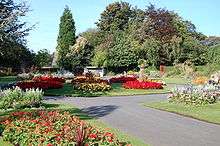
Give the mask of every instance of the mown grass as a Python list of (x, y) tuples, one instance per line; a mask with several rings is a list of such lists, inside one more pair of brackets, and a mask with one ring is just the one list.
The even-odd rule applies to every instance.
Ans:
[(124, 89), (121, 84), (117, 83), (114, 84), (112, 84), (112, 90), (103, 92), (83, 92), (78, 90), (74, 90), (72, 85), (70, 84), (65, 84), (63, 88), (59, 89), (52, 89), (46, 90), (44, 94), (47, 96), (64, 96), (81, 97), (90, 97), (107, 96), (118, 96), (135, 95), (140, 95), (151, 94), (164, 93), (168, 93), (170, 88), (166, 87), (163, 89), (151, 89), (147, 90), (143, 89)]
[[(137, 138), (124, 133), (117, 129), (112, 128), (107, 125), (108, 124), (103, 123), (99, 120), (95, 118), (88, 116), (85, 112), (84, 114), (81, 110), (70, 105), (48, 103), (44, 103), (41, 108), (41, 109), (50, 110), (55, 110), (66, 111), (72, 114), (73, 115), (78, 116), (80, 119), (85, 121), (95, 127), (96, 127), (101, 130), (107, 130), (110, 132), (114, 133), (117, 138), (121, 141), (124, 141), (129, 142), (134, 146), (148, 146), (144, 142)], [(6, 116), (12, 112), (18, 110), (10, 110), (8, 111), (0, 111), (0, 118), (4, 116)], [(3, 141), (0, 137), (0, 146), (12, 146), (10, 143)], [(32, 111), (37, 110), (39, 109), (25, 109), (21, 111)]]
[(14, 82), (18, 80), (17, 77), (18, 76), (3, 76), (5, 77), (0, 77), (0, 84), (3, 83), (7, 83)]
[(220, 102), (218, 102), (214, 104), (205, 105), (199, 106), (193, 106), (181, 104), (173, 103), (169, 103), (168, 101), (164, 101), (162, 102), (146, 103), (144, 104), (145, 106), (157, 109), (166, 111), (171, 112), (182, 115), (194, 118), (200, 120), (212, 123), (220, 124)]

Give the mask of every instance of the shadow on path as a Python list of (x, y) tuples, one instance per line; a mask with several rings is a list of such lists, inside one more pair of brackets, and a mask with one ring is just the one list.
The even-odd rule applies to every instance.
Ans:
[(99, 117), (103, 117), (109, 114), (118, 108), (118, 106), (112, 105), (107, 105), (103, 106), (93, 106), (86, 108), (80, 109), (84, 112), (86, 112), (90, 116), (98, 118)]

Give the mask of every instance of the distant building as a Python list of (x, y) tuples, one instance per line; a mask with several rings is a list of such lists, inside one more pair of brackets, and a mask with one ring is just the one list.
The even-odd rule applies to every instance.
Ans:
[(103, 77), (105, 74), (105, 69), (103, 67), (99, 67), (87, 66), (89, 67), (85, 67), (84, 70), (84, 74), (90, 72), (97, 76)]

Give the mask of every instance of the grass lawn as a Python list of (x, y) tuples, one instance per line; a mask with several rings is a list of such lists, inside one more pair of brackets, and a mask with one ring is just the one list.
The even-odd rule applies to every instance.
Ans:
[(166, 84), (185, 84), (190, 83), (192, 82), (184, 78), (176, 77), (166, 77), (168, 78), (163, 78), (163, 80), (164, 80)]
[(190, 117), (204, 121), (212, 123), (220, 124), (220, 102), (218, 102), (214, 104), (205, 105), (201, 106), (192, 106), (180, 104), (172, 103), (167, 102), (169, 101), (162, 102), (146, 103), (144, 104), (145, 106), (157, 109), (171, 112), (186, 116)]
[[(86, 122), (91, 124), (92, 126), (96, 127), (101, 130), (107, 130), (115, 134), (117, 138), (121, 141), (129, 141), (134, 146), (147, 146), (147, 144), (146, 144), (137, 138), (131, 136), (121, 132), (121, 131), (118, 130), (110, 127), (107, 125), (103, 123), (97, 119), (91, 117), (79, 110), (79, 109), (69, 105), (55, 104), (43, 104), (43, 108), (47, 110), (56, 110), (67, 111), (73, 115), (80, 117), (80, 119), (86, 121)], [(1, 116), (5, 116), (9, 114), (11, 112), (13, 112), (13, 110), (11, 111), (0, 111), (0, 119), (1, 117)], [(12, 145), (6, 142), (4, 142), (0, 137), (0, 146), (10, 146)], [(22, 111), (32, 111), (29, 109), (25, 110)], [(33, 108), (32, 110), (34, 110)]]
[(7, 83), (17, 81), (17, 76), (6, 76), (4, 77), (0, 77), (0, 84), (3, 83)]
[(75, 97), (73, 96), (82, 97), (90, 97), (107, 96), (116, 96), (133, 95), (142, 95), (147, 94), (164, 93), (168, 93), (170, 88), (166, 87), (163, 89), (146, 90), (144, 89), (125, 89), (118, 83), (114, 83), (116, 84), (112, 84), (112, 90), (104, 92), (99, 92), (93, 93), (78, 91), (79, 90), (74, 90), (72, 85), (70, 84), (65, 84), (63, 88), (59, 89), (50, 89), (45, 91), (45, 95), (48, 96), (70, 96)]

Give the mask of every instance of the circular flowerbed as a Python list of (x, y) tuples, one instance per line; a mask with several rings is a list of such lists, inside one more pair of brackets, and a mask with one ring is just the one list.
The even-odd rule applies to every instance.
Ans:
[(107, 91), (109, 91), (111, 89), (111, 85), (109, 85), (108, 81), (100, 79), (101, 78), (96, 78), (91, 76), (87, 77), (88, 76), (79, 76), (77, 77), (72, 80), (72, 85), (73, 83), (74, 88), (80, 90), (90, 92)]
[(65, 79), (57, 77), (49, 76), (42, 76), (38, 77), (34, 77), (31, 81), (22, 81), (17, 83), (16, 86), (20, 87), (22, 89), (26, 89), (35, 88), (35, 89), (39, 88), (44, 90), (49, 89), (55, 89), (62, 88), (63, 86), (64, 81), (65, 83)]
[(82, 121), (78, 117), (72, 116), (67, 112), (61, 113), (57, 111), (49, 111), (51, 112), (43, 111), (39, 111), (37, 112), (17, 112), (13, 113), (6, 119), (1, 122), (1, 126), (3, 131), (2, 134), (3, 140), (8, 141), (15, 145), (29, 146), (30, 145), (35, 146), (42, 145), (49, 146), (62, 145), (85, 146), (94, 146), (98, 145), (115, 146), (130, 146), (130, 144), (119, 142), (115, 136), (111, 133), (106, 131), (101, 131)]

